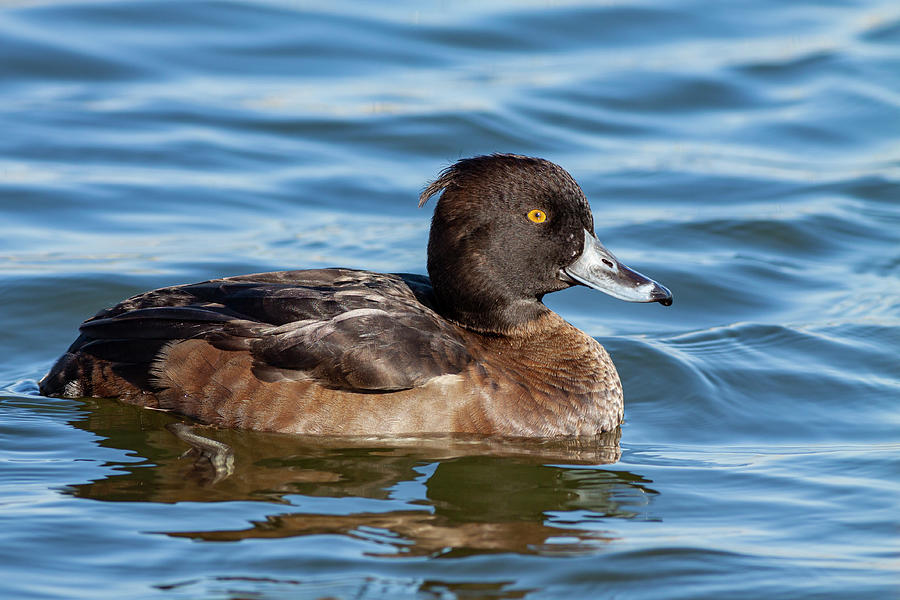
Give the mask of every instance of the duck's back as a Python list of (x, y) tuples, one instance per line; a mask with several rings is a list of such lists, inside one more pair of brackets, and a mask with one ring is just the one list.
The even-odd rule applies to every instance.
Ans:
[[(246, 395), (245, 403), (252, 401), (247, 385), (252, 379), (264, 383), (295, 381), (314, 385), (319, 388), (364, 394), (383, 393), (419, 387), (437, 377), (459, 373), (472, 359), (459, 328), (441, 318), (433, 309), (429, 279), (416, 275), (391, 275), (341, 269), (324, 269), (256, 274), (164, 288), (137, 295), (97, 314), (82, 325), (81, 334), (41, 383), (42, 394), (72, 397), (119, 397), (138, 404), (173, 409), (202, 419), (206, 412), (221, 413), (226, 399)], [(219, 364), (214, 373), (202, 372), (211, 360)], [(206, 388), (202, 395), (187, 393), (195, 384)], [(253, 407), (254, 412), (265, 412), (265, 408)]]

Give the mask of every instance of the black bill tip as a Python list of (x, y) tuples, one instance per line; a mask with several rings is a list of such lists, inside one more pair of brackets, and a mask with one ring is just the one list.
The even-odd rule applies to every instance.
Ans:
[(657, 284), (657, 289), (654, 289), (651, 295), (651, 300), (659, 303), (664, 306), (671, 306), (673, 303), (673, 294), (664, 286)]

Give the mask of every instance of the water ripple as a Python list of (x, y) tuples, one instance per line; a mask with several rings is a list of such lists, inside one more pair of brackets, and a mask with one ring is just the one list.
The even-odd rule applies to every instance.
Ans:
[[(775, 597), (880, 598), (896, 595), (897, 462), (900, 324), (900, 120), (900, 14), (895, 2), (607, 2), (309, 3), (236, 1), (219, 3), (16, 1), (0, 12), (2, 96), (0, 150), (0, 389), (0, 595), (19, 598), (364, 596), (368, 598), (556, 597), (737, 598)], [(92, 312), (145, 289), (252, 271), (341, 265), (387, 271), (424, 272), (429, 211), (415, 208), (422, 186), (457, 157), (498, 150), (545, 156), (570, 169), (592, 202), (598, 236), (626, 263), (664, 282), (676, 294), (673, 307), (626, 304), (582, 288), (549, 295), (546, 303), (608, 347), (624, 382), (627, 421), (613, 442), (587, 448), (490, 440), (371, 441), (354, 446), (243, 432), (213, 431), (239, 449), (240, 475), (215, 484), (165, 427), (174, 417), (103, 400), (79, 402), (38, 398), (36, 383)]]

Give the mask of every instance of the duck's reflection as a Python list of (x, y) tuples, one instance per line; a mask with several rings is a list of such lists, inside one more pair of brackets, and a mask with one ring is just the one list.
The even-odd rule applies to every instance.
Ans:
[[(489, 598), (495, 600), (515, 600), (525, 598), (538, 590), (534, 588), (522, 588), (515, 580), (495, 581), (453, 581), (429, 578), (417, 582), (416, 597), (440, 599), (451, 598)], [(369, 577), (361, 581), (359, 577), (345, 576), (339, 579), (323, 581), (320, 577), (312, 584), (322, 594), (332, 591), (337, 593), (320, 596), (324, 600), (341, 597), (367, 597), (371, 596), (384, 597), (384, 582)], [(270, 586), (276, 590), (289, 586), (302, 586), (309, 583), (301, 579), (289, 579), (265, 577), (221, 576), (213, 578), (217, 582), (227, 584), (229, 597), (266, 597), (265, 590)], [(171, 585), (158, 585), (161, 590), (187, 590), (196, 585), (196, 579)], [(367, 590), (374, 587), (378, 588), (375, 594), (367, 594)], [(406, 596), (401, 588), (395, 596)], [(243, 585), (247, 585), (248, 589), (242, 589)]]
[(279, 538), (317, 534), (342, 534), (379, 543), (384, 549), (383, 555), (450, 556), (490, 552), (562, 554), (592, 552), (610, 538), (603, 528), (603, 519), (642, 517), (652, 491), (648, 481), (624, 471), (593, 467), (619, 460), (619, 431), (592, 440), (528, 441), (449, 437), (386, 440), (308, 437), (227, 430), (203, 430), (204, 435), (229, 445), (234, 451), (233, 474), (219, 481), (207, 462), (182, 457), (187, 446), (164, 427), (176, 419), (168, 415), (100, 399), (87, 403), (87, 415), (72, 424), (101, 436), (101, 445), (123, 449), (148, 460), (114, 465), (117, 473), (87, 484), (72, 486), (69, 491), (77, 496), (107, 501), (198, 502), (241, 500), (258, 500), (292, 505), (244, 529), (172, 532), (168, 535), (211, 541), (232, 541), (250, 538)]

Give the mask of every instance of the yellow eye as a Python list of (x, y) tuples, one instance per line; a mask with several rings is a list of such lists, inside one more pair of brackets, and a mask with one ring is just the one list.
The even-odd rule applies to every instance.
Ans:
[(547, 217), (546, 213), (538, 209), (534, 209), (529, 211), (527, 215), (530, 220), (535, 223), (542, 223), (546, 221)]

